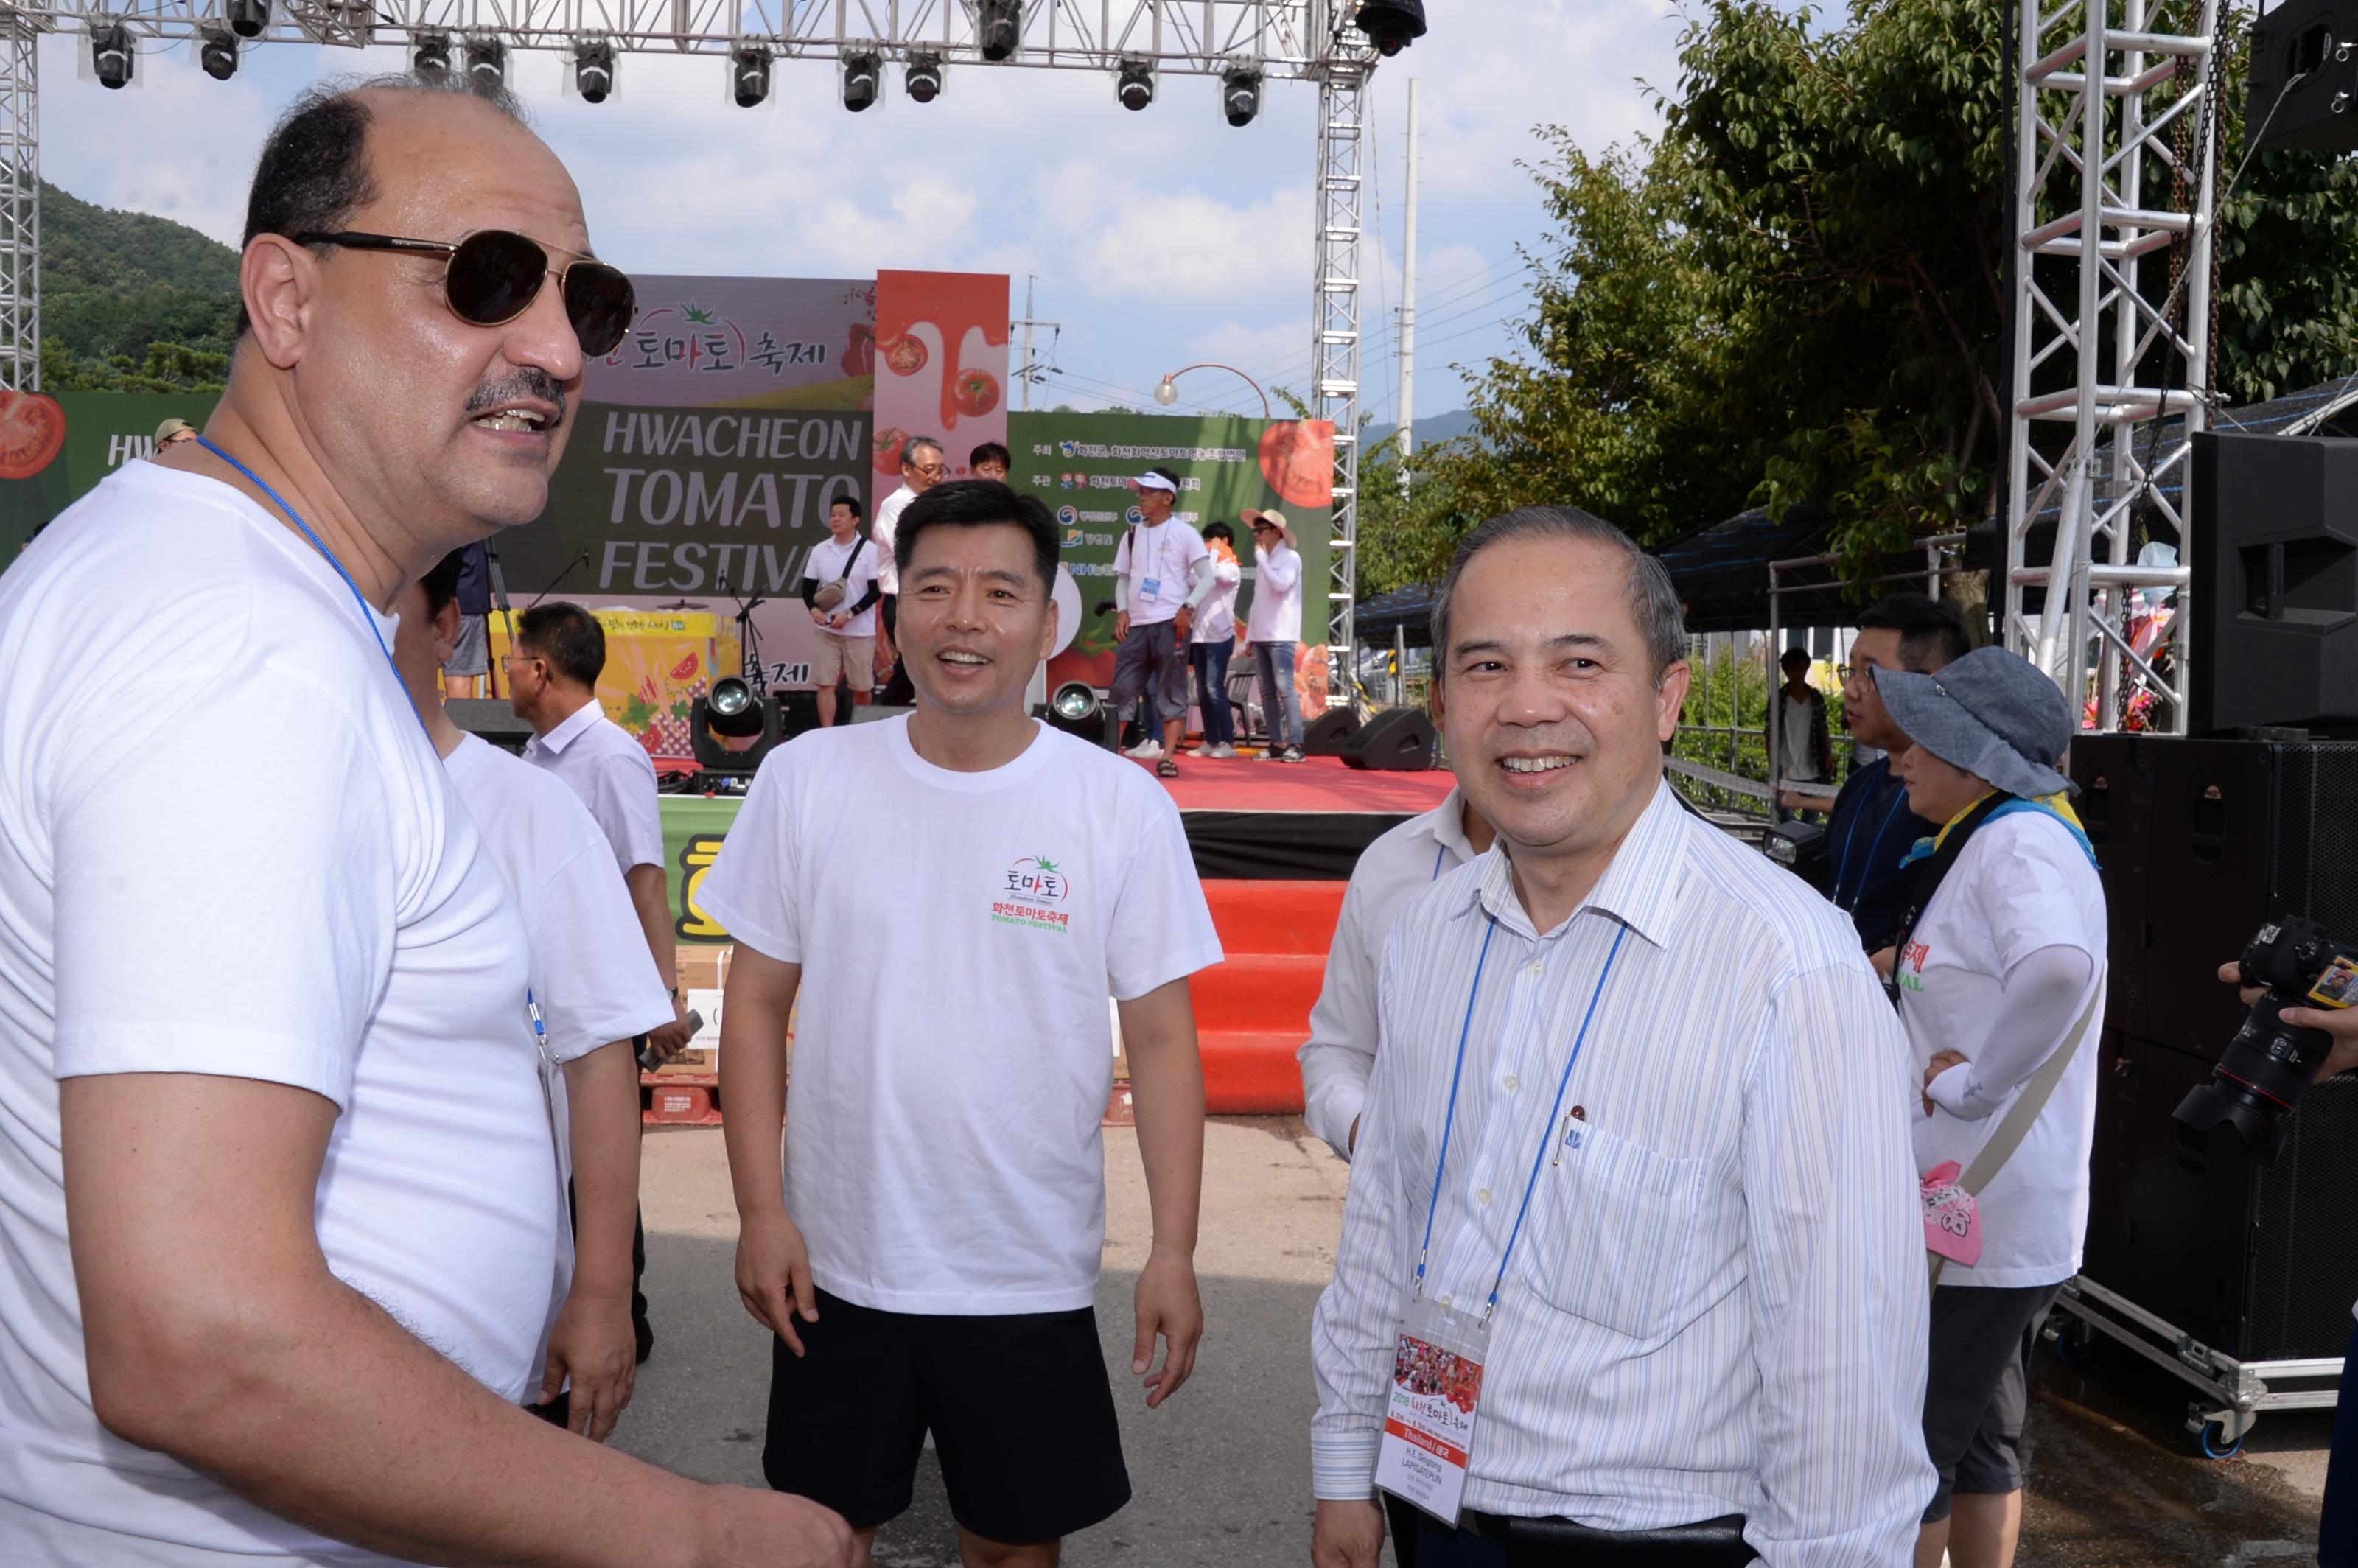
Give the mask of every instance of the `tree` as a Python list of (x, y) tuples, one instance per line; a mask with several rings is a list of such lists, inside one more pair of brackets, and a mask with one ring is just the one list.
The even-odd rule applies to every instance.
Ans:
[[(1833, 546), (1855, 562), (1918, 535), (1967, 526), (1987, 514), (2006, 433), (2005, 0), (1855, 0), (1842, 27), (1758, 0), (1718, 0), (1688, 26), (1660, 137), (1590, 157), (1558, 126), (1538, 131), (1545, 152), (1532, 168), (1553, 227), (1530, 259), (1540, 276), (1523, 355), (1493, 360), (1469, 377), (1476, 435), (1420, 457), (1417, 494), (1365, 558), (1433, 560), (1470, 520), (1531, 501), (1579, 503), (1652, 542), (1716, 523), (1745, 506), (1814, 503), (1833, 519)], [(2320, 153), (2261, 153), (2220, 208), (2217, 384), (2229, 400), (2256, 398), (2358, 370), (2358, 166)], [(2223, 175), (2241, 166), (2247, 11), (2224, 16), (2217, 105)], [(2167, 203), (2169, 170), (2148, 159), (2147, 204)], [(2159, 304), (2173, 269), (2154, 264), (2142, 281)]]

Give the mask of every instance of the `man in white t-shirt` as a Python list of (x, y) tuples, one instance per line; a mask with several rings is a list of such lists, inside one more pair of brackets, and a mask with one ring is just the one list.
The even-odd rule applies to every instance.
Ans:
[[(1093, 1311), (1106, 1216), (1101, 1124), (1113, 1076), (1107, 996), (1114, 998), (1130, 1065), (1154, 1234), (1135, 1292), (1135, 1373), (1154, 1409), (1187, 1379), (1203, 1325), (1192, 1265), (1200, 1188), (1203, 1089), (1186, 977), (1222, 957), (1174, 807), (1135, 767), (1026, 716), (1024, 688), (1055, 643), (1057, 538), (1045, 505), (994, 481), (957, 481), (924, 495), (901, 518), (903, 650), (919, 701), (906, 719), (808, 732), (767, 757), (698, 899), (735, 936), (720, 1056), (728, 1146), (741, 1227), (736, 1279), (748, 1311), (776, 1333), (764, 1471), (773, 1485), (820, 1498), (845, 1514), (862, 1541), (907, 1507), (923, 1438), (932, 1433), (967, 1563), (1047, 1568), (1063, 1536), (1110, 1517), (1130, 1494)], [(784, 1092), (791, 1018), (793, 1094)]]
[(1109, 739), (1116, 739), (1129, 711), (1141, 695), (1150, 695), (1163, 730), (1158, 751), (1131, 753), (1159, 757), (1157, 771), (1163, 778), (1178, 776), (1176, 762), (1188, 704), (1188, 654), (1194, 612), (1216, 586), (1208, 549), (1201, 535), (1174, 516), (1179, 481), (1170, 470), (1157, 468), (1131, 481), (1137, 498), (1131, 524), (1118, 546), (1113, 567), (1117, 584), (1115, 633), (1118, 643), (1106, 714)]
[(1265, 757), (1298, 764), (1306, 760), (1301, 748), (1304, 736), (1293, 672), (1302, 621), (1302, 563), (1290, 525), (1281, 513), (1249, 509), (1241, 514), (1251, 528), (1255, 543), (1256, 570), (1246, 635), (1251, 649), (1261, 696), (1268, 742)]
[(631, 1040), (670, 1021), (672, 1011), (603, 834), (562, 781), (460, 730), (444, 710), (436, 676), (462, 633), (458, 591), (463, 552), (453, 552), (401, 595), (394, 655), (413, 704), (513, 896), (526, 933), (531, 993), (553, 1057), (562, 1069), (557, 1106), (571, 1181), (574, 1246), (560, 1255), (542, 1376), (530, 1396), (539, 1414), (603, 1442), (632, 1394), (636, 1357), (632, 1308), (641, 1126), (638, 1065)]
[(853, 704), (864, 707), (872, 703), (875, 666), (876, 603), (882, 594), (877, 576), (877, 554), (859, 533), (861, 503), (847, 493), (834, 498), (828, 512), (829, 538), (814, 546), (807, 558), (800, 593), (815, 624), (812, 672), (821, 727), (833, 727), (838, 716), (837, 688), (849, 673)]
[(901, 485), (879, 503), (871, 540), (878, 555), (878, 580), (882, 595), (882, 635), (877, 649), (879, 679), (886, 679), (882, 700), (889, 705), (905, 706), (913, 700), (909, 682), (896, 652), (898, 575), (896, 568), (896, 531), (899, 516), (914, 499), (948, 478), (946, 457), (939, 442), (929, 435), (911, 436), (903, 444), (900, 458)]
[[(525, 927), (388, 662), (389, 609), (403, 584), (454, 547), (539, 515), (589, 361), (630, 315), (627, 280), (594, 264), (578, 193), (504, 92), (444, 75), (307, 92), (264, 143), (248, 201), (240, 341), (204, 438), (119, 470), (45, 532), (0, 579), (0, 1558), (23, 1568), (519, 1561), (625, 1566), (675, 1552), (713, 1563), (840, 1563), (842, 1525), (800, 1501), (689, 1483), (535, 1421), (519, 1407), (536, 1379), (563, 1220), (558, 1164), (527, 998)], [(460, 271), (369, 250), (374, 233), (447, 240), (492, 234)], [(94, 681), (146, 694), (137, 733), (74, 695)], [(483, 322), (475, 269), (513, 278), (514, 315)], [(94, 639), (86, 617), (101, 602), (121, 619)]]

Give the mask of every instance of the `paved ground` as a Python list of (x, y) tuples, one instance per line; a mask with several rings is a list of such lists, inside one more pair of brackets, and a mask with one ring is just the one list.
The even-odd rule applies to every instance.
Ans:
[[(1305, 1326), (1330, 1267), (1347, 1169), (1294, 1120), (1228, 1118), (1208, 1128), (1204, 1236), (1197, 1264), (1209, 1328), (1194, 1381), (1166, 1408), (1151, 1413), (1127, 1378), (1131, 1289), (1150, 1233), (1133, 1136), (1108, 1130), (1109, 1234), (1099, 1314), (1119, 1396), (1136, 1499), (1120, 1517), (1068, 1544), (1068, 1564), (1204, 1568), (1305, 1563), (1309, 1521), (1306, 1425), (1313, 1407)], [(2330, 1418), (2311, 1413), (2266, 1417), (2238, 1461), (2204, 1461), (2180, 1426), (2190, 1390), (2126, 1354), (2101, 1350), (2083, 1365), (2045, 1364), (2026, 1441), (2032, 1467), (2025, 1568), (2226, 1568), (2309, 1554)], [(766, 1332), (742, 1313), (731, 1282), (735, 1223), (718, 1130), (651, 1131), (644, 1147), (649, 1281), (659, 1339), (616, 1440), (626, 1450), (699, 1478), (759, 1484), (769, 1353)], [(953, 1528), (929, 1458), (914, 1509), (879, 1539), (886, 1568), (948, 1568), (957, 1563)]]

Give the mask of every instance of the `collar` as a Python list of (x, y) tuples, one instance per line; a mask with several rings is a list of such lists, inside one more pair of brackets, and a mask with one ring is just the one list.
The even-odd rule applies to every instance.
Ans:
[(1460, 787), (1454, 786), (1443, 802), (1423, 815), (1420, 827), (1438, 844), (1455, 851), (1463, 861), (1476, 858), (1463, 827), (1463, 795)]
[[(1605, 871), (1572, 917), (1595, 910), (1622, 923), (1655, 946), (1667, 948), (1683, 892), (1689, 818), (1664, 779), (1659, 779), (1653, 795), (1617, 850)], [(1468, 910), (1477, 907), (1520, 935), (1541, 940), (1557, 933), (1537, 933), (1513, 888), (1511, 864), (1503, 840), (1497, 840), (1483, 858)], [(1569, 928), (1570, 919), (1557, 932)]]
[(602, 707), (594, 696), (582, 707), (543, 736), (535, 738), (538, 748), (559, 754), (574, 741), (603, 719)]

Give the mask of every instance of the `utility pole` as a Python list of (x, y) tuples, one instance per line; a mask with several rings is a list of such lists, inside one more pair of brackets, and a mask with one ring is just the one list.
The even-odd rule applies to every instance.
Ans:
[(1418, 140), (1417, 81), (1412, 78), (1408, 81), (1407, 158), (1403, 291), (1401, 313), (1398, 408), (1400, 457), (1400, 492), (1405, 500), (1411, 486), (1410, 460), (1413, 451), (1413, 370), (1417, 257)]
[(1036, 365), (1033, 355), (1033, 328), (1047, 327), (1060, 339), (1061, 323), (1035, 320), (1033, 317), (1033, 297), (1034, 276), (1027, 274), (1025, 318), (1010, 325), (1022, 329), (1022, 359), (1015, 375), (1022, 384), (1022, 411), (1032, 411), (1032, 386), (1044, 372)]

